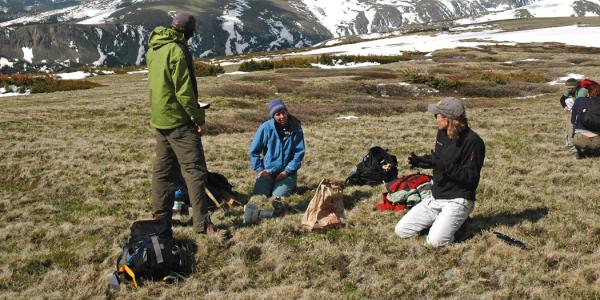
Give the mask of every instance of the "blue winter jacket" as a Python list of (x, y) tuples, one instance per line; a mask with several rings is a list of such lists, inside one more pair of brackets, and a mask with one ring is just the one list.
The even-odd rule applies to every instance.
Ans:
[(305, 152), (305, 146), (303, 132), (300, 121), (290, 115), (288, 121), (291, 122), (290, 130), (290, 134), (280, 138), (277, 132), (275, 121), (273, 118), (261, 124), (256, 133), (249, 150), (252, 167), (256, 173), (266, 170), (271, 174), (276, 174), (285, 170), (289, 174), (294, 174), (300, 169), (302, 160)]

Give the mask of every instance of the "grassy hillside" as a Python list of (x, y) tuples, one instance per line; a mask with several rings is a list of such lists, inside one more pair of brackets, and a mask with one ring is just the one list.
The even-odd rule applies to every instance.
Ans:
[[(227, 175), (238, 191), (247, 196), (255, 179), (246, 154), (255, 128), (266, 116), (266, 102), (272, 97), (282, 97), (303, 122), (308, 150), (299, 178), (299, 193), (276, 204), (279, 216), (251, 226), (243, 225), (241, 207), (226, 216), (220, 210), (212, 215), (218, 227), (231, 230), (232, 239), (206, 238), (194, 234), (190, 226), (176, 226), (174, 235), (195, 245), (195, 272), (184, 282), (170, 286), (153, 282), (140, 289), (127, 288), (112, 295), (105, 286), (133, 221), (151, 217), (150, 184), (154, 137), (148, 125), (147, 82), (142, 74), (102, 76), (92, 79), (103, 85), (95, 89), (0, 99), (0, 294), (0, 298), (86, 299), (91, 298), (205, 298), (212, 299), (303, 298), (403, 299), (414, 298), (481, 298), (592, 299), (600, 297), (600, 210), (597, 188), (600, 178), (600, 158), (576, 160), (562, 146), (562, 130), (566, 116), (559, 107), (559, 89), (544, 82), (574, 71), (598, 79), (599, 54), (577, 53), (577, 48), (552, 46), (541, 52), (540, 44), (525, 47), (446, 50), (434, 53), (432, 61), (401, 62), (377, 68), (345, 70), (289, 69), (253, 73), (240, 77), (200, 78), (199, 87), (204, 99), (213, 103), (207, 115), (211, 133), (203, 139), (209, 169)], [(348, 227), (319, 234), (303, 232), (299, 221), (321, 178), (344, 179), (370, 146), (381, 145), (400, 158), (400, 174), (412, 173), (404, 159), (412, 151), (423, 154), (434, 146), (435, 127), (433, 118), (424, 112), (427, 103), (436, 102), (441, 95), (465, 96), (471, 125), (487, 143), (487, 154), (475, 210), (458, 235), (459, 242), (443, 249), (428, 249), (423, 236), (406, 240), (397, 239), (392, 230), (403, 213), (373, 212), (373, 206), (380, 201), (381, 187), (352, 187), (344, 190)], [(499, 231), (523, 240), (530, 250), (508, 246), (491, 232)], [(337, 120), (343, 115), (357, 115), (359, 120)], [(409, 80), (416, 83), (406, 86), (397, 83)], [(516, 99), (541, 94), (538, 98)], [(431, 86), (441, 87), (437, 94)]]

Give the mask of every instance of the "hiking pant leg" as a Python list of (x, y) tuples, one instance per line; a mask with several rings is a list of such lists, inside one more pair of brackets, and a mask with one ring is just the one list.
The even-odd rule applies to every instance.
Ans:
[(275, 197), (285, 197), (290, 195), (296, 191), (297, 183), (297, 176), (298, 175), (294, 174), (288, 176), (284, 179), (280, 181), (275, 181), (274, 184), (272, 192), (272, 196)]
[(156, 137), (155, 156), (153, 164), (152, 187), (152, 200), (153, 214), (155, 218), (160, 218), (170, 222), (172, 215), (172, 208), (174, 199), (171, 195), (176, 189), (175, 181), (177, 176), (176, 172), (180, 172), (177, 166), (177, 159), (166, 137), (170, 132), (170, 130), (156, 130), (155, 139)]
[(439, 208), (433, 207), (430, 205), (434, 204), (434, 198), (431, 196), (424, 199), (407, 212), (400, 220), (395, 227), (395, 234), (402, 238), (408, 238), (417, 234), (421, 231), (431, 226), (440, 210)]
[(572, 142), (573, 136), (573, 125), (571, 122), (571, 116), (572, 115), (568, 114), (568, 118), (566, 121), (564, 131), (564, 139), (565, 145), (569, 151), (569, 152), (574, 153), (576, 152), (576, 149)]
[(252, 194), (255, 195), (266, 195), (264, 196), (269, 197), (271, 196), (271, 192), (273, 188), (274, 182), (273, 176), (268, 177), (258, 176), (256, 179)]
[(204, 232), (206, 224), (210, 223), (208, 211), (207, 198), (205, 190), (208, 173), (201, 139), (197, 132), (196, 127), (192, 125), (184, 125), (173, 130), (171, 134), (166, 136), (177, 158), (181, 173), (185, 181), (191, 206), (192, 206), (193, 227), (196, 232)]
[(600, 134), (599, 136), (591, 137), (591, 138), (579, 133), (576, 133), (573, 138), (573, 143), (577, 148), (589, 150), (600, 150)]
[(453, 242), (455, 234), (465, 221), (474, 208), (474, 201), (461, 198), (442, 200), (439, 199), (435, 200), (441, 207), (441, 211), (433, 223), (429, 231), (427, 238), (427, 243), (434, 247), (439, 247), (444, 246)]

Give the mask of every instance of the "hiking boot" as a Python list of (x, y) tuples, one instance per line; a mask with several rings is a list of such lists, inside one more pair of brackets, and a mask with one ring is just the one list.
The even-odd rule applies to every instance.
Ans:
[(200, 234), (204, 235), (207, 237), (216, 237), (223, 240), (227, 240), (231, 238), (232, 236), (231, 232), (228, 230), (220, 230), (216, 228), (215, 228), (213, 224), (207, 224), (204, 231), (200, 232)]
[(213, 224), (210, 223), (205, 225), (205, 229), (199, 233), (208, 236), (214, 236), (219, 234), (220, 232), (220, 230), (216, 229)]

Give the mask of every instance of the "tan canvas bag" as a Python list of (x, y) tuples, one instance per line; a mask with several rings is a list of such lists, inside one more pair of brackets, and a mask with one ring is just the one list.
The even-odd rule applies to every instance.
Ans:
[(340, 227), (345, 225), (344, 208), (342, 199), (343, 191), (341, 183), (336, 183), (326, 179), (323, 179), (320, 183), (313, 198), (312, 198), (302, 219), (302, 225), (310, 230), (316, 230)]

